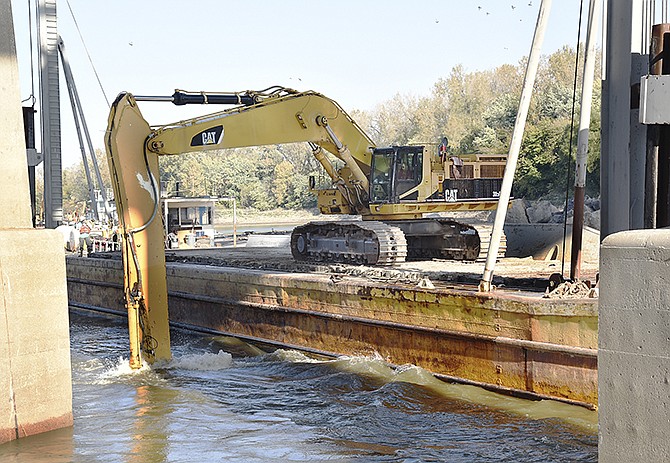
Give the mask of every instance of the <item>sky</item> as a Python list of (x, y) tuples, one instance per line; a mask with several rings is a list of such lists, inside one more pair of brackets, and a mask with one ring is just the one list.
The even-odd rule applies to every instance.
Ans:
[[(109, 102), (125, 90), (136, 95), (171, 95), (176, 88), (193, 91), (233, 92), (281, 85), (303, 91), (314, 90), (336, 100), (346, 111), (371, 109), (397, 95), (427, 96), (438, 79), (447, 77), (454, 66), (462, 65), (467, 72), (490, 69), (506, 63), (516, 64), (529, 53), (541, 0), (336, 0), (190, 0), (116, 0), (112, 2), (85, 0), (57, 0), (58, 30), (63, 39), (94, 147), (102, 149), (109, 108), (88, 57), (95, 67)], [(564, 46), (576, 47), (580, 0), (553, 1), (542, 54), (550, 54)], [(30, 43), (28, 9), (33, 0), (12, 0), (22, 100), (31, 96)], [(63, 167), (71, 166), (82, 160), (65, 82), (61, 72), (61, 130)], [(169, 103), (140, 103), (144, 118), (153, 126), (224, 109), (198, 106), (176, 107)], [(589, 2), (585, 2), (584, 25)], [(39, 88), (35, 75), (35, 90)]]

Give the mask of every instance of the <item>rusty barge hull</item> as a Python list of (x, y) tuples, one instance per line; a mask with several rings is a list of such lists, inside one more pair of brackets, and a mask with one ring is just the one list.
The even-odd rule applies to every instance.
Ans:
[[(329, 355), (378, 355), (394, 364), (415, 364), (441, 377), (518, 395), (559, 400), (595, 408), (597, 403), (597, 303), (591, 300), (551, 300), (511, 293), (480, 294), (474, 290), (450, 288), (425, 289), (410, 285), (381, 283), (357, 277), (336, 277), (324, 274), (296, 273), (180, 263), (167, 263), (170, 321), (247, 339)], [(69, 306), (124, 312), (121, 262), (117, 260), (68, 257), (67, 262)]]

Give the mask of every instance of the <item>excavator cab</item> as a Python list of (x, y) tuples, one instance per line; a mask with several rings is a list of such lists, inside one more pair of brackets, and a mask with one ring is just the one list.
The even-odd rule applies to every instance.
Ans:
[(424, 146), (394, 146), (387, 148), (377, 148), (373, 149), (371, 168), (370, 189), (370, 203), (388, 203), (395, 204), (403, 200), (417, 200), (417, 191), (410, 192), (421, 183), (423, 175), (423, 160)]

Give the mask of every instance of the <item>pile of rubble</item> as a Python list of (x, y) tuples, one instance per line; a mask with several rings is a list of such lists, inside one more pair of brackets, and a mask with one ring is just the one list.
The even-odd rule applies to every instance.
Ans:
[[(516, 199), (511, 201), (511, 206), (507, 213), (506, 219), (506, 223), (564, 223), (563, 204), (560, 208), (547, 200), (531, 201), (523, 199)], [(600, 228), (600, 200), (597, 198), (585, 198), (584, 211), (584, 222), (585, 226), (599, 230)], [(568, 204), (568, 223), (571, 223), (574, 212), (574, 205), (571, 199)]]

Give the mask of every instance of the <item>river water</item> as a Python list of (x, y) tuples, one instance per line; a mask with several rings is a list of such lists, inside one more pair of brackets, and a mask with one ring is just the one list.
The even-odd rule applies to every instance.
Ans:
[(169, 364), (133, 372), (127, 367), (127, 327), (124, 319), (71, 312), (71, 329), (74, 427), (0, 445), (0, 462), (60, 463), (65, 462), (119, 462), (142, 463), (177, 462), (597, 462), (597, 416), (594, 411), (549, 401), (534, 402), (506, 397), (469, 386), (442, 383), (423, 370), (410, 366), (391, 368), (377, 358), (312, 359), (296, 351), (279, 350), (269, 353), (235, 339), (173, 330), (173, 359)]

